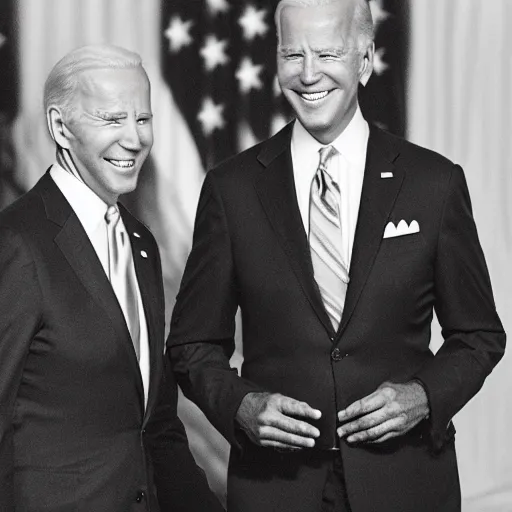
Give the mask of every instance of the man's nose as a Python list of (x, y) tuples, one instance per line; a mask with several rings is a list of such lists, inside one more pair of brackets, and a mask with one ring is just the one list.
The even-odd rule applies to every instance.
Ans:
[(119, 142), (124, 148), (134, 151), (140, 150), (142, 146), (141, 141), (141, 137), (139, 131), (140, 126), (138, 124), (136, 120), (128, 120), (123, 128), (122, 136)]
[(313, 55), (309, 55), (304, 58), (300, 77), (302, 82), (308, 85), (317, 82), (320, 78), (321, 73), (320, 72), (316, 60)]

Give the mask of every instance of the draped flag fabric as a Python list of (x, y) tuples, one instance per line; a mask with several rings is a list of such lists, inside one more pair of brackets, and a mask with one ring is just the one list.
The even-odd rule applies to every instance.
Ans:
[(196, 141), (205, 169), (209, 169), (221, 160), (234, 154), (247, 144), (240, 137), (246, 136), (249, 143), (266, 138), (272, 133), (273, 121), (287, 109), (276, 82), (275, 44), (276, 38), (273, 20), (273, 7), (267, 0), (231, 2), (225, 0), (162, 0), (162, 29), (163, 73)]

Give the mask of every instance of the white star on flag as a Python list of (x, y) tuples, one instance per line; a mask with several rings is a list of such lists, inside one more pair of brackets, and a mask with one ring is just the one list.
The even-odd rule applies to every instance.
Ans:
[(376, 74), (380, 76), (381, 75), (387, 70), (389, 66), (388, 64), (384, 62), (383, 58), (386, 51), (385, 48), (382, 47), (375, 51), (373, 65), (374, 70)]
[(164, 33), (170, 44), (170, 51), (177, 53), (184, 47), (192, 43), (192, 39), (189, 33), (190, 29), (193, 24), (191, 20), (184, 22), (180, 17), (176, 16), (171, 19), (169, 26)]
[(227, 0), (207, 0), (208, 7), (211, 13), (214, 15), (225, 12), (229, 9), (229, 4), (228, 6)]
[(382, 0), (372, 0), (370, 3), (370, 7), (375, 28), (376, 28), (391, 15), (382, 7)]
[(245, 40), (252, 41), (257, 36), (264, 36), (268, 30), (268, 26), (264, 19), (268, 11), (264, 9), (259, 10), (250, 5), (245, 9), (244, 13), (240, 18), (238, 23), (243, 29)]
[(227, 63), (229, 59), (225, 51), (227, 44), (227, 40), (219, 40), (215, 35), (209, 35), (206, 39), (204, 46), (201, 48), (200, 53), (204, 60), (207, 71), (212, 71), (219, 65), (223, 65)]
[(211, 98), (206, 98), (203, 102), (202, 108), (197, 117), (202, 125), (204, 135), (207, 136), (211, 134), (215, 129), (221, 129), (225, 126), (225, 122), (223, 118), (223, 113), (224, 107), (222, 104), (216, 105)]
[(0, 32), (0, 49), (3, 46), (6, 41), (7, 38), (2, 34)]
[(254, 64), (251, 59), (246, 57), (242, 61), (235, 75), (239, 83), (240, 88), (243, 93), (247, 93), (254, 89), (261, 89), (263, 85), (259, 77), (260, 72), (262, 71), (263, 66)]

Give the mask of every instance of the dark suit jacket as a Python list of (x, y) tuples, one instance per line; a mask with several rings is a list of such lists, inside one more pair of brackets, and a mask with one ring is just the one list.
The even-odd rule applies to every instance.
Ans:
[(151, 370), (148, 405), (144, 411), (143, 387), (139, 367), (123, 314), (94, 249), (73, 210), (47, 172), (32, 190), (0, 214), (0, 511), (5, 512), (102, 512), (204, 510), (222, 510), (211, 495), (204, 477), (192, 459), (184, 430), (176, 411), (177, 392), (173, 374), (163, 364), (164, 318), (164, 297), (158, 248), (150, 232), (121, 206), (121, 214), (132, 243), (135, 266), (148, 325)]
[[(330, 448), (336, 443), (337, 411), (370, 393), (386, 380), (398, 382), (420, 379), (428, 394), (431, 412), (429, 420), (403, 436), (379, 445), (340, 446), (352, 512), (453, 512), (461, 506), (451, 418), (477, 392), (504, 351), (505, 336), (493, 300), (489, 278), (472, 215), (468, 192), (462, 169), (441, 156), (372, 127), (345, 306), (339, 331), (333, 332), (314, 279), (308, 243), (299, 212), (293, 178), (290, 148), (291, 125), (274, 137), (228, 161), (207, 175), (198, 207), (193, 244), (174, 311), (169, 341), (178, 382), (226, 438), (241, 449), (232, 450), (228, 489), (228, 506), (237, 511), (286, 510), (310, 512), (318, 509), (326, 475), (316, 470), (315, 453), (296, 455), (277, 454), (271, 450), (254, 447), (235, 431), (234, 415), (246, 392), (264, 390), (291, 396), (323, 411), (317, 448)], [(233, 349), (234, 317), (237, 306), (241, 306), (244, 360), (241, 379), (227, 364)], [(396, 225), (402, 220), (419, 222), (420, 232), (402, 237), (382, 238), (389, 221)], [(442, 326), (445, 343), (435, 357), (429, 349), (431, 323), (434, 307)], [(393, 178), (381, 179), (382, 172), (393, 172)]]

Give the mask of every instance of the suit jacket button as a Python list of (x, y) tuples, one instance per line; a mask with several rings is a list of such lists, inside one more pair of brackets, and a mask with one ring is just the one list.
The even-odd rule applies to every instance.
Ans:
[(135, 499), (136, 502), (139, 503), (144, 499), (145, 495), (144, 491), (139, 491)]
[(340, 361), (342, 358), (343, 357), (339, 348), (334, 348), (331, 353), (331, 357), (333, 361)]

